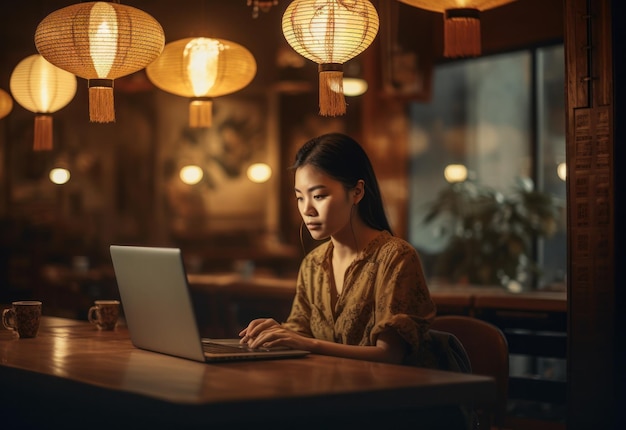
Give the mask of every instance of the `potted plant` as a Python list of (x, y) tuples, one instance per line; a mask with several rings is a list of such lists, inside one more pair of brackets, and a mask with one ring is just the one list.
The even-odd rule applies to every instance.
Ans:
[(535, 276), (540, 273), (540, 268), (536, 262), (534, 249), (538, 238), (551, 236), (556, 230), (563, 205), (557, 198), (547, 193), (535, 191), (531, 180), (520, 178), (511, 192), (506, 194), (472, 180), (452, 183), (440, 191), (424, 219), (424, 223), (430, 223), (437, 219), (442, 227), (442, 233), (448, 237), (448, 241), (441, 254), (437, 256), (433, 270), (433, 275), (454, 283), (464, 283), (480, 285), (502, 285), (513, 291), (518, 291), (530, 285)]

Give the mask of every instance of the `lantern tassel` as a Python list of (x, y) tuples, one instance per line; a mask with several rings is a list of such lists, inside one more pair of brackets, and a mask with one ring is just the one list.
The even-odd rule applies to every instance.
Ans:
[(444, 18), (444, 56), (448, 58), (467, 57), (476, 57), (481, 55), (481, 35), (479, 10), (475, 9), (451, 9), (445, 11)]
[(114, 98), (113, 91), (113, 80), (105, 79), (90, 79), (88, 83), (89, 89), (89, 106), (90, 122), (105, 123), (115, 122)]
[(343, 68), (341, 64), (331, 63), (333, 64), (321, 64), (319, 67), (319, 101), (320, 115), (334, 117), (346, 114), (346, 104), (343, 89)]
[(34, 142), (33, 151), (48, 151), (52, 149), (53, 145), (53, 121), (51, 115), (38, 115), (35, 117), (34, 128)]
[(210, 128), (212, 125), (212, 100), (209, 98), (198, 98), (191, 101), (189, 105), (189, 126), (193, 128)]

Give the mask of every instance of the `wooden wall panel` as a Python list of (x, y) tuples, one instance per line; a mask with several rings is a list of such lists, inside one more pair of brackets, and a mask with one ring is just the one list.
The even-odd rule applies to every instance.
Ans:
[(568, 429), (614, 428), (615, 392), (615, 364), (614, 360), (616, 311), (615, 304), (615, 232), (614, 217), (615, 193), (613, 161), (614, 131), (612, 82), (613, 84), (610, 0), (565, 0), (565, 20), (567, 137), (566, 150), (568, 169), (568, 387)]

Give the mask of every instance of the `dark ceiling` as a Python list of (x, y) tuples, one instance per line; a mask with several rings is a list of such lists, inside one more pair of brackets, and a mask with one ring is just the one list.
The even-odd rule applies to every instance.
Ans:
[[(282, 35), (281, 22), (283, 13), (291, 0), (281, 0), (267, 12), (261, 12), (257, 18), (253, 18), (252, 7), (243, 0), (126, 0), (119, 3), (140, 9), (153, 16), (163, 27), (166, 39), (166, 43), (186, 37), (204, 36), (221, 38), (234, 41), (248, 48), (257, 60), (257, 75), (249, 87), (262, 89), (277, 81), (279, 71), (276, 66), (279, 48), (289, 48)], [(482, 27), (483, 53), (497, 52), (562, 39), (563, 29), (563, 0), (518, 0), (504, 6), (483, 12), (481, 16)], [(0, 52), (0, 88), (8, 91), (10, 76), (15, 66), (25, 57), (37, 53), (34, 43), (34, 33), (40, 21), (55, 10), (78, 3), (76, 0), (18, 0), (4, 6), (0, 19), (0, 38), (2, 45)], [(383, 7), (399, 4), (401, 19), (410, 24), (402, 26), (397, 31), (410, 33), (408, 37), (416, 40), (416, 46), (427, 46), (434, 51), (435, 61), (440, 60), (442, 24), (441, 14), (421, 10), (393, 0), (371, 0), (381, 13)], [(121, 87), (127, 78), (116, 79), (116, 87)], [(316, 70), (316, 66), (307, 60), (307, 66)], [(381, 31), (386, 23), (381, 22)]]

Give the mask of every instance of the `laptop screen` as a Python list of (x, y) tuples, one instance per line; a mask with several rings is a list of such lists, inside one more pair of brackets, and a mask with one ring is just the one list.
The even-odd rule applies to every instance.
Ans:
[[(253, 350), (239, 344), (239, 339), (201, 339), (188, 284), (181, 251), (177, 248), (169, 248), (111, 245), (110, 251), (122, 304), (122, 307), (132, 342), (138, 348), (199, 361), (216, 361), (300, 357), (308, 355), (309, 351), (298, 350), (287, 348), (277, 348)], [(220, 343), (219, 353), (206, 351), (210, 344)]]
[(133, 344), (140, 348), (201, 361), (204, 361), (201, 343), (180, 249), (176, 248), (166, 248), (111, 245), (110, 251), (122, 304), (123, 311)]

